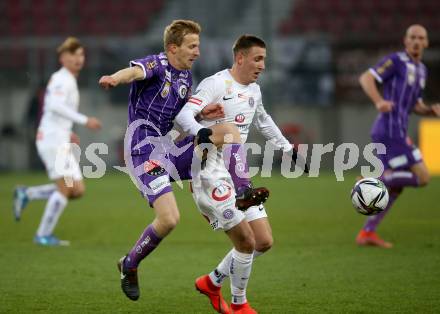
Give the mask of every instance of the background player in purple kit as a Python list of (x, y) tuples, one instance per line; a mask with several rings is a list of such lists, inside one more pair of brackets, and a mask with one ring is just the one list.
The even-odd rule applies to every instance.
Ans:
[[(426, 29), (420, 25), (412, 25), (407, 30), (404, 39), (405, 50), (391, 54), (382, 59), (378, 64), (362, 74), (360, 78), (360, 83), (364, 91), (374, 103), (379, 113), (372, 127), (371, 135), (374, 142), (383, 143), (386, 147), (386, 155), (379, 155), (384, 165), (385, 170), (381, 178), (389, 190), (390, 198), (387, 208), (376, 216), (369, 217), (356, 239), (357, 245), (372, 245), (391, 249), (392, 244), (381, 239), (375, 232), (377, 227), (403, 189), (408, 186), (417, 187), (427, 186), (429, 179), (429, 174), (420, 152), (410, 141), (407, 136), (408, 120), (410, 112), (427, 116), (440, 116), (440, 104), (428, 106), (423, 102), (422, 94), (427, 78), (427, 69), (421, 61), (424, 49), (428, 47), (428, 37)], [(375, 81), (383, 84), (383, 97), (377, 87)]]
[[(173, 126), (173, 120), (189, 98), (192, 84), (191, 68), (193, 63), (199, 56), (199, 35), (201, 28), (196, 22), (185, 20), (176, 20), (166, 27), (164, 34), (164, 46), (165, 52), (132, 61), (130, 67), (119, 71), (110, 76), (103, 76), (99, 82), (103, 88), (115, 87), (119, 84), (131, 83), (129, 102), (129, 115), (128, 142), (126, 137), (126, 159), (131, 173), (145, 197), (154, 209), (156, 217), (152, 223), (146, 228), (137, 242), (129, 253), (120, 259), (118, 264), (121, 274), (121, 287), (128, 298), (136, 301), (139, 297), (137, 270), (139, 263), (157, 247), (163, 238), (171, 232), (178, 222), (180, 216), (169, 178), (176, 180), (191, 179), (191, 165), (194, 148), (194, 136), (187, 137), (175, 145), (169, 133)], [(232, 134), (232, 143), (236, 143), (243, 160), (245, 160), (244, 150), (240, 142), (240, 135), (237, 128), (230, 125), (224, 124), (204, 129), (198, 133), (197, 143), (213, 143), (218, 146), (223, 144), (225, 134)], [(241, 185), (250, 185), (249, 178), (236, 178)], [(254, 190), (250, 187), (251, 197)], [(249, 201), (249, 206), (256, 205)]]

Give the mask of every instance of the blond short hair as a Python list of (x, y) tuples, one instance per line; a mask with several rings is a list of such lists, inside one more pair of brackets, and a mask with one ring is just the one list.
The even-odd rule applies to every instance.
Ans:
[(79, 48), (83, 48), (82, 44), (81, 43), (78, 38), (74, 37), (69, 37), (65, 39), (65, 40), (59, 47), (58, 45), (57, 51), (58, 55), (60, 55), (65, 52), (73, 53)]
[(176, 44), (177, 46), (181, 46), (185, 35), (192, 34), (200, 34), (201, 30), (201, 26), (198, 23), (191, 20), (175, 20), (165, 28), (164, 33), (163, 39), (164, 43), (164, 50), (167, 50), (168, 45), (172, 44)]

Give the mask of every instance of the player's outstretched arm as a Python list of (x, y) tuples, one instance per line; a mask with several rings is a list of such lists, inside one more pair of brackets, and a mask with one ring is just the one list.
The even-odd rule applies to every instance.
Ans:
[(120, 84), (127, 84), (132, 82), (136, 80), (140, 80), (144, 79), (144, 73), (141, 67), (137, 66), (133, 66), (128, 68), (122, 69), (111, 75), (107, 75), (100, 77), (99, 84), (102, 88), (107, 89), (114, 87)]
[(384, 100), (378, 89), (376, 84), (376, 80), (372, 73), (368, 70), (363, 73), (359, 78), (359, 82), (362, 88), (367, 95), (374, 103), (378, 111), (383, 112), (387, 112), (391, 111), (393, 107), (393, 103), (389, 101)]

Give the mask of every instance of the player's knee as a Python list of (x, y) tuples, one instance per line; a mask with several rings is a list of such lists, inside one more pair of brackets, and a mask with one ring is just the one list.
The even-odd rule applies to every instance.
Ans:
[(159, 221), (163, 228), (169, 232), (175, 228), (179, 222), (180, 220), (180, 216), (177, 212), (176, 214), (172, 214), (166, 215), (159, 217)]
[(252, 253), (255, 249), (256, 245), (256, 241), (255, 240), (252, 232), (248, 232), (248, 233), (243, 234), (239, 242), (239, 247), (237, 248), (238, 250), (243, 252)]
[(270, 250), (273, 245), (273, 238), (271, 237), (267, 237), (269, 238), (266, 238), (257, 242), (255, 246), (255, 250), (259, 252), (265, 252), (269, 250)]
[(419, 184), (419, 186), (423, 186), (421, 187), (428, 185), (429, 181), (430, 181), (430, 177), (429, 173), (425, 172), (427, 173), (422, 173), (422, 174), (418, 176)]
[(85, 187), (83, 186), (79, 186), (72, 189), (71, 190), (69, 195), (69, 199), (75, 199), (79, 198), (83, 196), (85, 192)]

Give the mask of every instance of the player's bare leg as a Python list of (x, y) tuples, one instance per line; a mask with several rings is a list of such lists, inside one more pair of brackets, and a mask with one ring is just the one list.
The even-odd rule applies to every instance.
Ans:
[(163, 238), (167, 236), (175, 227), (179, 223), (180, 215), (174, 195), (171, 191), (158, 197), (152, 204), (155, 212), (156, 217), (153, 221), (144, 231), (134, 246), (128, 254), (120, 259), (118, 266), (121, 276), (121, 287), (126, 296), (130, 299), (135, 301), (139, 298), (140, 294), (137, 271), (140, 262), (145, 258), (159, 245)]
[(418, 183), (421, 187), (425, 186), (429, 183), (430, 179), (430, 177), (428, 169), (425, 163), (424, 162), (420, 162), (416, 164), (415, 164), (410, 167), (411, 172), (415, 174), (416, 175), (418, 179)]

